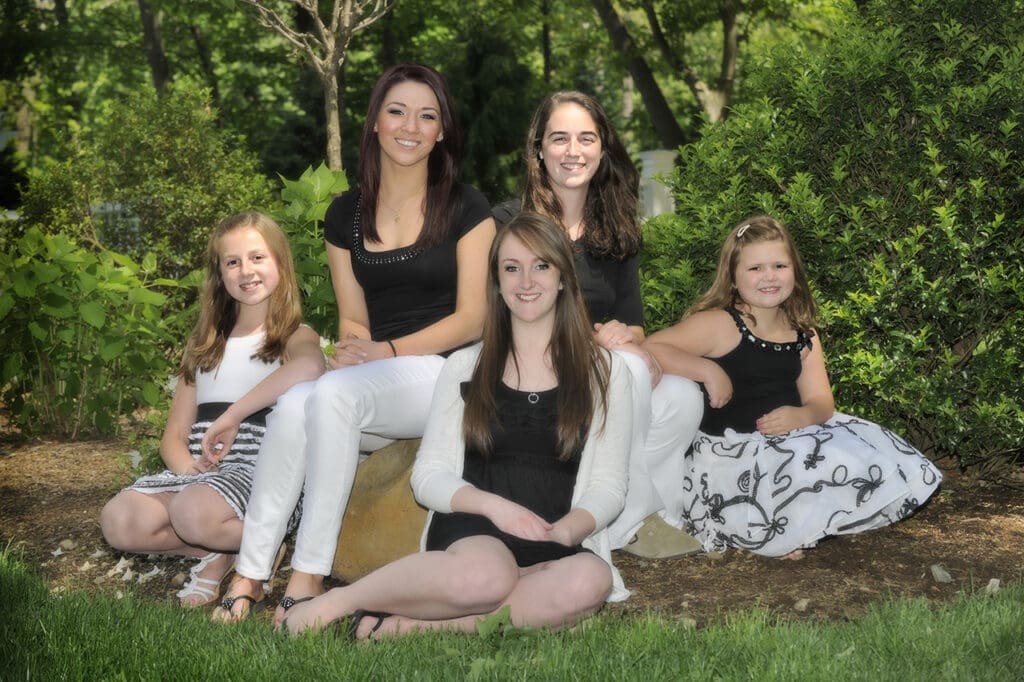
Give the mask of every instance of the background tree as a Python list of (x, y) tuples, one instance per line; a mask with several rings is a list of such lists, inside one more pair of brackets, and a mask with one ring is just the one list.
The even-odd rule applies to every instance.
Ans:
[(240, 0), (245, 4), (253, 7), (263, 25), (283, 37), (296, 48), (310, 61), (319, 77), (323, 90), (327, 135), (326, 154), (329, 167), (335, 170), (342, 170), (342, 138), (339, 105), (340, 93), (339, 78), (352, 37), (380, 19), (392, 6), (395, 0), (334, 0), (327, 21), (321, 16), (320, 2), (313, 0), (292, 0), (289, 4), (294, 6), (294, 19), (285, 19), (282, 3), (274, 5), (256, 0)]

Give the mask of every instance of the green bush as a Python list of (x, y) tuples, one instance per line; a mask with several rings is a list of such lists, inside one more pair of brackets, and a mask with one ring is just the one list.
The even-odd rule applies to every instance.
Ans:
[(84, 130), (66, 142), (64, 160), (33, 172), (21, 206), (24, 227), (35, 225), (47, 233), (65, 233), (85, 243), (123, 253), (140, 262), (150, 253), (157, 257), (161, 276), (176, 279), (199, 267), (211, 229), (225, 216), (239, 211), (265, 208), (272, 203), (272, 186), (258, 171), (258, 159), (219, 127), (207, 93), (189, 86), (175, 86), (161, 99), (150, 89), (140, 92), (99, 120), (95, 128)]
[(1020, 375), (1024, 359), (1024, 260), (1024, 4), (1018, 0), (914, 0), (904, 3), (871, 3), (821, 51), (812, 54), (797, 48), (778, 50), (749, 73), (746, 85), (760, 101), (736, 109), (725, 123), (706, 127), (700, 141), (683, 148), (679, 166), (670, 179), (678, 213), (648, 223), (644, 283), (652, 329), (671, 324), (709, 282), (726, 229), (748, 214), (765, 211), (783, 220), (791, 229), (807, 263), (820, 306), (824, 346), (839, 409), (860, 414), (901, 431), (929, 454), (959, 456), (962, 465), (1020, 456), (1024, 433), (1024, 403)]
[(123, 255), (106, 251), (95, 252), (81, 247), (64, 235), (48, 235), (33, 227), (0, 254), (0, 355), (3, 359), (0, 397), (22, 431), (74, 438), (115, 433), (118, 428), (118, 418), (140, 406), (155, 406), (163, 402), (165, 385), (174, 368), (166, 350), (183, 342), (186, 327), (181, 314), (166, 316), (162, 309), (168, 297), (158, 289), (175, 290), (177, 282), (156, 277), (156, 259), (151, 254), (139, 265)]
[(347, 189), (348, 183), (343, 172), (330, 170), (324, 163), (315, 169), (309, 167), (296, 182), (281, 178), (284, 184), (281, 194), (284, 205), (275, 216), (288, 236), (293, 253), (299, 285), (303, 295), (302, 310), (305, 321), (322, 335), (332, 339), (336, 336), (338, 328), (337, 306), (328, 267), (322, 223), (327, 209), (335, 196)]

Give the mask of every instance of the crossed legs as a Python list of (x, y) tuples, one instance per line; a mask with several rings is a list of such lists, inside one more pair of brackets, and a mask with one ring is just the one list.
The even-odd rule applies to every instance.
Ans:
[[(600, 609), (612, 588), (611, 568), (594, 554), (584, 553), (525, 568), (517, 567), (512, 553), (498, 540), (484, 535), (457, 540), (447, 550), (416, 553), (392, 562), (350, 585), (332, 590), (311, 601), (299, 604), (290, 610), (285, 621), (290, 633), (320, 628), (360, 609), (396, 615), (386, 619), (375, 634), (401, 635), (411, 631), (440, 630), (473, 632), (478, 620), (506, 606), (510, 607), (512, 624), (521, 627), (565, 627)], [(363, 627), (356, 634), (365, 636), (370, 628)]]

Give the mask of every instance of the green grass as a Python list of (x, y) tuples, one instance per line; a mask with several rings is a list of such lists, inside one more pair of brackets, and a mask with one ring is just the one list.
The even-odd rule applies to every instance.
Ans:
[(694, 629), (664, 619), (600, 616), (571, 632), (555, 633), (498, 628), (485, 638), (434, 634), (359, 646), (327, 636), (309, 636), (290, 640), (271, 631), (264, 623), (249, 622), (230, 627), (211, 624), (205, 616), (169, 605), (81, 594), (50, 594), (42, 579), (30, 571), (13, 551), (0, 551), (0, 680), (405, 680), (671, 680), (929, 680), (1024, 680), (1024, 585), (1014, 585), (992, 596), (976, 595), (934, 610), (923, 601), (893, 601), (880, 605), (855, 622), (813, 624), (778, 621), (765, 611), (755, 611)]

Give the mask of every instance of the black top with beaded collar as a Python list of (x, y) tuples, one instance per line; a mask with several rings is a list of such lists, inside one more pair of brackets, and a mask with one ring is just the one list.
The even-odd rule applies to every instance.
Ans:
[(365, 248), (361, 225), (359, 190), (351, 190), (335, 198), (326, 213), (324, 224), (326, 242), (350, 252), (354, 276), (362, 288), (366, 301), (373, 340), (379, 341), (401, 337), (418, 331), (454, 312), (457, 292), (457, 269), (456, 246), (461, 238), (491, 215), (489, 204), (482, 194), (474, 188), (460, 184), (458, 188), (459, 208), (445, 240), (437, 246), (426, 251), (411, 247), (382, 251), (369, 251)]
[(784, 405), (798, 406), (802, 404), (797, 386), (802, 367), (801, 351), (812, 346), (813, 330), (797, 330), (794, 341), (779, 343), (758, 338), (746, 325), (739, 311), (730, 306), (726, 310), (732, 316), (740, 333), (740, 340), (736, 347), (721, 357), (709, 358), (722, 367), (733, 383), (733, 396), (729, 403), (718, 409), (710, 407), (705, 391), (705, 409), (700, 430), (710, 435), (722, 436), (727, 427), (744, 434), (756, 431), (756, 420), (771, 410)]

